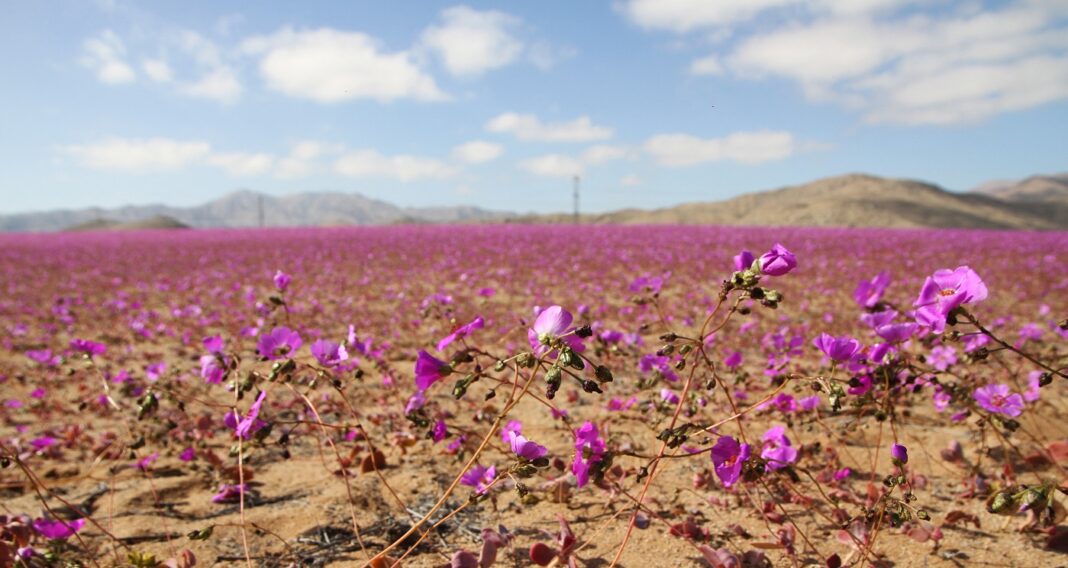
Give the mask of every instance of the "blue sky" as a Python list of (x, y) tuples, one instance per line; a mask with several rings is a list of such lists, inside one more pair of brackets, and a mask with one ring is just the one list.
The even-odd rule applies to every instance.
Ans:
[(113, 2), (11, 2), (0, 25), (0, 151), (5, 156), (0, 174), (0, 212), (154, 203), (193, 206), (242, 187), (275, 194), (318, 191), (358, 192), (402, 205), (470, 204), (513, 211), (569, 210), (572, 175), (582, 174), (583, 209), (593, 211), (718, 199), (849, 172), (921, 179), (962, 191), (988, 180), (1068, 171), (1068, 1), (973, 2), (868, 0), (655, 0), (434, 3), (430, 2)]

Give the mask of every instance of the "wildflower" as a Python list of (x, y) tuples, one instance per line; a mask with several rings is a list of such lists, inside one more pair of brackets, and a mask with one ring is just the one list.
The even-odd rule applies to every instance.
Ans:
[(1024, 402), (1022, 396), (1017, 393), (1011, 393), (1008, 384), (991, 384), (975, 389), (972, 396), (980, 406), (990, 412), (1016, 418), (1022, 413)]
[(778, 243), (771, 248), (772, 249), (760, 257), (759, 262), (762, 273), (771, 276), (781, 276), (786, 274), (797, 267), (797, 261), (795, 255)]
[(285, 292), (291, 282), (292, 278), (289, 274), (285, 273), (278, 269), (273, 277), (273, 282), (276, 288), (281, 292)]
[(477, 464), (461, 477), (461, 484), (467, 485), (475, 488), (478, 494), (483, 494), (488, 490), (489, 486), (496, 478), (496, 470), (495, 466), (486, 467)]
[(575, 444), (576, 452), (572, 467), (572, 471), (576, 477), (578, 487), (584, 487), (588, 482), (591, 467), (602, 461), (606, 447), (604, 440), (599, 436), (597, 427), (594, 423), (586, 421), (576, 432), (576, 440)]
[(225, 343), (221, 335), (205, 337), (202, 342), (205, 349), (211, 353), (216, 354), (221, 354), (224, 350)]
[(906, 323), (890, 323), (876, 327), (875, 331), (877, 335), (886, 341), (892, 344), (901, 343), (910, 338), (918, 329), (917, 323), (908, 322)]
[(670, 276), (670, 272), (660, 276), (653, 276), (647, 274), (637, 278), (629, 285), (628, 289), (633, 292), (645, 292), (654, 295), (659, 294), (666, 279)]
[(409, 415), (423, 407), (427, 401), (425, 394), (425, 391), (420, 389), (415, 392), (409, 399), (405, 408), (405, 414)]
[(957, 362), (956, 350), (948, 346), (940, 345), (932, 348), (927, 360), (936, 370), (944, 371)]
[(200, 357), (201, 369), (200, 375), (208, 384), (221, 384), (227, 372), (226, 364), (227, 360), (215, 354), (205, 355)]
[(257, 344), (257, 348), (260, 355), (269, 360), (275, 360), (287, 356), (301, 347), (302, 341), (298, 333), (285, 326), (273, 328), (271, 332), (261, 335)]
[(440, 341), (437, 346), (437, 350), (442, 351), (450, 344), (455, 341), (468, 336), (475, 330), (484, 328), (484, 320), (480, 315), (469, 323), (459, 327)]
[(433, 384), (451, 373), (452, 369), (448, 364), (432, 356), (424, 350), (419, 350), (415, 366), (415, 379), (417, 387), (420, 391), (425, 391)]
[(509, 444), (512, 451), (519, 457), (531, 462), (548, 454), (547, 448), (527, 439), (523, 436), (513, 431), (509, 432)]
[(519, 434), (522, 432), (522, 422), (515, 420), (510, 420), (501, 430), (501, 440), (506, 444), (510, 444), (510, 436), (512, 433)]
[(163, 375), (166, 372), (167, 366), (165, 362), (159, 362), (157, 363), (151, 364), (146, 367), (146, 379), (151, 382), (157, 382)]
[(247, 440), (254, 434), (267, 425), (257, 417), (259, 413), (266, 396), (266, 391), (261, 391), (254, 403), (250, 406), (248, 414), (240, 420), (236, 410), (230, 412), (226, 414), (224, 421), (227, 426), (234, 430), (235, 435)]
[(733, 257), (734, 266), (736, 271), (741, 272), (745, 271), (751, 268), (755, 258), (751, 252), (747, 250), (742, 250), (739, 254)]
[(743, 359), (741, 351), (734, 351), (725, 358), (723, 362), (726, 367), (732, 370), (736, 369), (742, 365)]
[(159, 458), (159, 452), (155, 452), (139, 460), (132, 466), (138, 469), (143, 472), (147, 472), (150, 468), (151, 464)]
[(439, 420), (435, 422), (432, 431), (432, 438), (435, 443), (439, 442), (443, 440), (447, 437), (448, 433), (447, 426), (444, 420)]
[(886, 290), (890, 282), (890, 276), (886, 271), (882, 271), (869, 281), (866, 280), (859, 283), (854, 292), (854, 298), (859, 305), (864, 308), (873, 308), (878, 304)]
[(895, 443), (891, 447), (890, 451), (892, 460), (898, 465), (908, 464), (908, 455), (907, 448), (903, 445)]
[(946, 318), (953, 310), (964, 304), (978, 302), (986, 299), (989, 291), (977, 273), (968, 266), (961, 266), (954, 270), (940, 269), (926, 279), (914, 304), (917, 308), (915, 315), (917, 322), (930, 328), (938, 334), (944, 329)]
[(848, 336), (836, 337), (832, 336), (826, 333), (822, 333), (812, 343), (832, 360), (838, 362), (851, 361), (861, 348), (861, 343), (857, 340)]
[(669, 404), (678, 404), (681, 398), (674, 392), (670, 389), (666, 388), (662, 388), (660, 392), (660, 396), (662, 400)]
[(212, 497), (212, 502), (221, 504), (226, 503), (235, 503), (239, 501), (241, 496), (249, 492), (249, 488), (247, 484), (222, 484), (218, 492)]
[(744, 462), (749, 459), (751, 450), (748, 444), (741, 444), (732, 437), (726, 436), (720, 438), (711, 450), (711, 459), (714, 465), (715, 472), (725, 487), (730, 487), (739, 479)]
[(83, 339), (76, 339), (71, 340), (70, 345), (71, 349), (81, 352), (91, 357), (102, 355), (106, 352), (107, 348), (104, 344)]
[(1040, 399), (1041, 379), (1044, 371), (1031, 371), (1028, 375), (1028, 389), (1023, 394), (1023, 398), (1028, 402), (1034, 402)]
[(885, 310), (878, 312), (869, 312), (863, 313), (860, 317), (861, 321), (868, 325), (870, 328), (876, 329), (880, 327), (891, 323), (898, 314), (898, 312), (894, 310)]
[(573, 319), (571, 314), (558, 305), (552, 305), (539, 313), (532, 328), (528, 329), (528, 341), (536, 356), (541, 357), (548, 356), (552, 358), (556, 356), (557, 351), (551, 346), (555, 343), (563, 343), (573, 351), (580, 352), (585, 350), (581, 338), (572, 333), (573, 329), (569, 327)]
[(33, 525), (34, 530), (43, 537), (53, 540), (65, 540), (81, 530), (86, 522), (84, 518), (67, 521), (58, 520), (52, 521), (42, 518), (34, 520)]
[(761, 457), (767, 460), (767, 468), (770, 472), (776, 470), (796, 461), (798, 453), (796, 448), (792, 447), (789, 439), (785, 434), (785, 427), (780, 425), (770, 428), (762, 437), (763, 445)]
[(343, 344), (333, 342), (329, 340), (319, 339), (312, 344), (311, 351), (313, 355), (321, 365), (328, 367), (333, 367), (348, 359), (349, 355)]

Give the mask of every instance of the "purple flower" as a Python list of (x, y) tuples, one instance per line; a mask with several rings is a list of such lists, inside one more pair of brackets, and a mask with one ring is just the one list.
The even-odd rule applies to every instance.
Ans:
[(1011, 393), (1008, 384), (990, 384), (976, 389), (973, 393), (974, 398), (980, 406), (990, 412), (1012, 417), (1017, 417), (1022, 413), (1024, 402), (1022, 396), (1017, 393)]
[(739, 351), (733, 351), (729, 356), (725, 358), (723, 362), (725, 366), (732, 370), (738, 368), (742, 364), (743, 360), (742, 353)]
[(409, 415), (423, 407), (426, 403), (427, 399), (423, 390), (417, 390), (409, 399), (406, 405), (405, 414)]
[(155, 452), (139, 460), (134, 464), (132, 466), (144, 472), (148, 471), (152, 463), (157, 460), (159, 456), (159, 452)]
[(212, 502), (221, 504), (226, 503), (235, 503), (240, 501), (240, 497), (248, 492), (249, 488), (247, 484), (223, 484), (217, 493), (212, 498)]
[(224, 351), (225, 345), (224, 341), (221, 335), (216, 335), (203, 338), (203, 345), (206, 350), (211, 353), (216, 354), (222, 353)]
[(741, 444), (732, 437), (726, 436), (720, 438), (711, 450), (711, 459), (714, 465), (715, 472), (725, 487), (731, 487), (739, 478), (743, 464), (750, 458), (750, 446), (746, 444)]
[(917, 323), (908, 322), (906, 323), (892, 323), (876, 327), (875, 331), (877, 335), (889, 343), (894, 344), (903, 342), (910, 338), (918, 329)]
[(415, 379), (417, 387), (420, 391), (425, 391), (433, 384), (452, 372), (451, 367), (446, 363), (432, 356), (424, 350), (419, 350), (415, 366)]
[(278, 270), (275, 274), (273, 278), (274, 285), (280, 292), (284, 292), (289, 285), (292, 279), (290, 275)]
[(506, 444), (510, 444), (510, 437), (512, 433), (519, 434), (522, 432), (522, 422), (515, 420), (511, 420), (501, 429), (501, 440)]
[(968, 266), (961, 266), (954, 270), (940, 269), (926, 279), (915, 303), (917, 321), (939, 332), (944, 328), (946, 317), (951, 311), (963, 304), (979, 302), (987, 298), (988, 292), (987, 288), (977, 273)]
[(878, 304), (886, 290), (890, 282), (890, 274), (884, 271), (882, 271), (869, 281), (860, 281), (854, 293), (854, 298), (861, 307), (866, 308), (873, 308)]
[(320, 364), (327, 367), (333, 367), (348, 359), (349, 355), (343, 344), (337, 343), (328, 340), (320, 339), (312, 343), (311, 351)]
[(261, 391), (256, 400), (250, 407), (248, 414), (244, 418), (240, 419), (235, 410), (226, 414), (224, 421), (227, 426), (234, 430), (236, 435), (246, 440), (251, 438), (253, 434), (266, 426), (266, 423), (257, 418), (266, 395), (266, 391)]
[(747, 250), (742, 250), (739, 254), (733, 257), (734, 266), (736, 271), (741, 272), (745, 271), (751, 268), (755, 258), (751, 252)]
[(181, 461), (186, 462), (192, 461), (196, 456), (196, 450), (192, 447), (187, 447), (178, 456)]
[(800, 409), (803, 411), (812, 411), (818, 409), (821, 404), (821, 399), (819, 395), (811, 395), (813, 396), (804, 397), (798, 401)]
[(152, 382), (158, 381), (166, 371), (167, 367), (166, 362), (159, 362), (157, 363), (151, 364), (146, 367), (146, 379)]
[(57, 356), (54, 357), (52, 351), (49, 349), (43, 349), (41, 350), (31, 350), (26, 352), (26, 356), (32, 360), (44, 365), (52, 367), (57, 366), (61, 359)]
[(784, 467), (790, 463), (796, 461), (798, 453), (796, 448), (792, 447), (790, 441), (785, 434), (785, 427), (780, 425), (773, 427), (766, 431), (762, 438), (763, 444), (761, 455), (767, 462), (767, 470), (773, 471)]
[(208, 384), (220, 384), (227, 373), (227, 368), (228, 360), (223, 356), (216, 354), (204, 355), (200, 357), (201, 369), (200, 375)]
[(892, 460), (899, 465), (907, 464), (908, 460), (908, 455), (907, 448), (903, 445), (895, 443), (891, 447), (890, 451)]
[(548, 453), (547, 448), (527, 439), (523, 436), (514, 431), (509, 431), (509, 444), (511, 449), (517, 456), (526, 460), (531, 461), (544, 457)]
[(776, 243), (771, 249), (759, 258), (761, 273), (771, 276), (781, 276), (788, 273), (797, 267), (797, 261), (795, 255), (780, 244)]
[(948, 346), (940, 345), (932, 348), (930, 353), (927, 358), (927, 362), (940, 371), (944, 371), (957, 362), (956, 350)]
[(860, 316), (861, 321), (870, 327), (876, 329), (880, 327), (891, 323), (898, 314), (898, 312), (894, 310), (886, 310), (878, 312), (870, 313), (865, 313)]
[(84, 518), (72, 520), (65, 522), (60, 520), (52, 521), (43, 518), (39, 518), (33, 521), (33, 529), (43, 537), (54, 540), (60, 540), (69, 538), (81, 530), (86, 522)]
[(475, 330), (484, 328), (484, 319), (479, 316), (469, 323), (459, 327), (439, 342), (437, 346), (437, 350), (442, 351), (450, 344), (455, 341), (468, 336)]
[(271, 332), (261, 335), (257, 343), (257, 347), (259, 354), (269, 360), (275, 360), (287, 356), (298, 349), (303, 344), (299, 334), (295, 331), (291, 330), (286, 326), (273, 328)]
[(461, 477), (461, 483), (468, 486), (475, 487), (478, 494), (483, 494), (488, 490), (489, 484), (493, 482), (496, 477), (496, 471), (495, 466), (486, 467), (477, 464)]
[(670, 389), (666, 388), (662, 388), (660, 392), (660, 396), (666, 403), (671, 404), (678, 404), (681, 398), (674, 392)]
[(847, 336), (837, 337), (832, 336), (826, 333), (821, 333), (812, 343), (831, 359), (837, 362), (851, 361), (861, 348), (861, 345), (858, 340)]
[(660, 276), (653, 276), (647, 274), (637, 278), (629, 285), (628, 289), (633, 292), (646, 292), (650, 294), (659, 294), (665, 281), (670, 276), (670, 272)]
[(567, 335), (574, 329), (569, 327), (573, 319), (571, 314), (558, 305), (553, 305), (544, 310), (538, 315), (532, 328), (528, 329), (528, 341), (536, 356), (541, 357), (548, 356), (553, 359), (556, 355), (556, 351), (550, 347), (554, 342), (560, 341), (570, 347), (572, 351), (581, 352), (584, 348), (581, 338), (573, 334)]
[(103, 355), (107, 349), (106, 345), (88, 340), (75, 338), (71, 340), (70, 347), (76, 351), (78, 351), (90, 356), (89, 357)]
[(586, 421), (576, 432), (576, 440), (575, 444), (576, 452), (572, 467), (572, 471), (576, 478), (578, 487), (583, 487), (588, 483), (590, 468), (602, 460), (606, 447), (604, 440), (600, 438), (596, 424)]
[(447, 437), (448, 433), (447, 426), (444, 420), (437, 420), (432, 429), (432, 438), (435, 443), (439, 442), (443, 440)]

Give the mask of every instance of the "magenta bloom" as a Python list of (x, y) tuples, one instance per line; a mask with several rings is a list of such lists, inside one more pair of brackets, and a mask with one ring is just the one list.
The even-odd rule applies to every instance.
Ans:
[(509, 444), (512, 451), (519, 457), (531, 461), (544, 457), (548, 453), (547, 448), (527, 439), (514, 431), (509, 431)]
[(740, 272), (745, 271), (752, 267), (752, 265), (755, 259), (754, 255), (748, 250), (742, 250), (739, 254), (733, 257), (734, 266), (736, 271)]
[(930, 353), (927, 358), (927, 362), (937, 370), (944, 371), (957, 362), (956, 350), (952, 347), (940, 345), (932, 348)]
[(890, 274), (884, 271), (882, 271), (869, 281), (860, 281), (854, 293), (854, 298), (861, 307), (866, 308), (873, 308), (878, 304), (890, 283)]
[(264, 357), (269, 360), (275, 360), (287, 356), (298, 349), (303, 344), (299, 334), (295, 331), (291, 330), (287, 327), (275, 327), (271, 332), (261, 335), (258, 341), (257, 346), (258, 352)]
[(576, 452), (572, 467), (572, 471), (576, 478), (578, 487), (583, 487), (588, 483), (590, 468), (602, 460), (606, 447), (604, 440), (600, 438), (596, 425), (587, 421), (576, 431), (576, 440), (575, 444)]
[(236, 410), (227, 414), (224, 419), (225, 424), (232, 429), (233, 429), (236, 435), (246, 440), (251, 438), (253, 434), (267, 425), (257, 417), (259, 413), (266, 396), (266, 391), (261, 391), (256, 400), (250, 407), (248, 414), (243, 418), (239, 420)]
[(570, 327), (573, 318), (571, 314), (558, 305), (553, 305), (542, 311), (538, 316), (532, 328), (528, 329), (528, 341), (536, 356), (543, 357), (547, 355), (553, 359), (557, 352), (548, 346), (555, 340), (560, 340), (576, 352), (582, 352), (584, 348), (581, 338), (573, 334), (567, 335), (574, 329)]
[(42, 518), (34, 520), (33, 525), (34, 530), (43, 537), (54, 540), (60, 540), (69, 538), (81, 530), (86, 522), (84, 518), (72, 520), (65, 522), (60, 520), (52, 521)]
[(898, 314), (898, 312), (894, 310), (885, 310), (878, 312), (870, 313), (865, 313), (860, 316), (861, 321), (868, 325), (870, 328), (876, 329), (882, 326), (890, 324)]
[(759, 258), (761, 273), (771, 276), (781, 276), (788, 273), (797, 267), (797, 261), (795, 255), (780, 244), (776, 243), (771, 249)]
[(952, 310), (964, 304), (978, 302), (986, 299), (989, 291), (977, 273), (968, 266), (961, 266), (954, 270), (940, 269), (926, 279), (915, 303), (917, 321), (939, 332), (944, 328), (946, 317)]
[(156, 382), (166, 372), (167, 366), (165, 362), (159, 362), (157, 363), (151, 364), (146, 367), (146, 379), (152, 382)]
[(751, 450), (749, 444), (741, 444), (732, 437), (726, 436), (720, 438), (711, 450), (711, 459), (714, 465), (715, 472), (725, 487), (730, 487), (739, 479), (743, 464), (749, 459)]
[(90, 356), (90, 357), (102, 355), (106, 352), (107, 348), (104, 344), (83, 339), (73, 339), (70, 343), (71, 349), (78, 351)]
[(1017, 393), (1011, 393), (1008, 384), (990, 384), (976, 389), (973, 393), (973, 397), (980, 406), (990, 412), (1004, 415), (1010, 417), (1017, 417), (1022, 413), (1024, 402), (1022, 396)]
[(442, 351), (450, 344), (455, 341), (468, 336), (475, 330), (484, 328), (484, 320), (480, 315), (469, 323), (459, 327), (440, 341), (437, 346), (437, 350)]
[(742, 365), (743, 360), (742, 353), (739, 351), (733, 351), (723, 362), (725, 366), (732, 370), (737, 368)]
[(918, 329), (918, 325), (911, 322), (905, 323), (892, 323), (876, 327), (875, 331), (877, 335), (889, 343), (894, 344), (903, 342), (915, 334)]
[(139, 460), (132, 466), (146, 473), (150, 468), (151, 464), (159, 458), (159, 452), (155, 452)]
[(348, 359), (349, 355), (343, 344), (337, 343), (328, 340), (320, 339), (312, 343), (311, 351), (320, 364), (327, 367), (333, 367)]
[(467, 485), (475, 488), (478, 494), (483, 494), (488, 490), (489, 484), (493, 482), (496, 477), (496, 471), (495, 466), (486, 467), (477, 464), (461, 477), (461, 484)]
[(763, 446), (761, 457), (767, 460), (767, 470), (772, 471), (785, 467), (787, 465), (796, 461), (798, 453), (796, 448), (792, 447), (790, 441), (785, 434), (785, 427), (780, 425), (773, 427), (766, 431), (762, 438)]
[(224, 341), (221, 335), (217, 335), (203, 338), (203, 345), (205, 349), (211, 353), (216, 354), (222, 353), (224, 351), (225, 345)]
[(681, 399), (677, 394), (670, 389), (666, 388), (662, 388), (660, 392), (660, 396), (666, 403), (671, 404), (678, 404)]
[(895, 443), (892, 446), (890, 451), (892, 459), (900, 464), (906, 464), (908, 461), (908, 455), (907, 448), (903, 445)]
[(433, 384), (452, 372), (451, 367), (446, 363), (432, 356), (424, 350), (419, 350), (415, 366), (415, 379), (417, 387), (420, 391), (425, 391)]
[(220, 384), (225, 376), (227, 371), (226, 366), (226, 361), (220, 360), (220, 356), (212, 354), (210, 355), (204, 355), (200, 357), (201, 369), (200, 375), (204, 379), (206, 383), (215, 384)]
[(651, 294), (659, 294), (665, 281), (670, 276), (670, 272), (660, 276), (654, 276), (646, 274), (637, 278), (629, 285), (628, 289), (633, 292), (647, 292)]
[(234, 503), (239, 502), (241, 495), (246, 494), (249, 489), (247, 484), (222, 484), (217, 494), (212, 497), (213, 503)]
[(284, 292), (289, 285), (292, 279), (290, 275), (278, 270), (274, 276), (273, 279), (275, 286), (280, 292)]
[(812, 343), (831, 359), (838, 362), (848, 361), (854, 358), (861, 348), (861, 343), (857, 340), (848, 336), (836, 337), (832, 336), (826, 333), (821, 333)]
[(432, 438), (435, 443), (439, 442), (443, 440), (447, 437), (448, 433), (447, 424), (442, 420), (437, 420), (432, 429)]

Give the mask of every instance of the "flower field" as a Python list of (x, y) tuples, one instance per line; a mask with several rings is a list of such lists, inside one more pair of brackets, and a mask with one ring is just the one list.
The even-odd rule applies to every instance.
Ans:
[(1051, 566), (1065, 564), (1068, 540), (1064, 503), (1068, 483), (1068, 233), (844, 229), (520, 226), (504, 225), (0, 235), (0, 566), (592, 566)]

